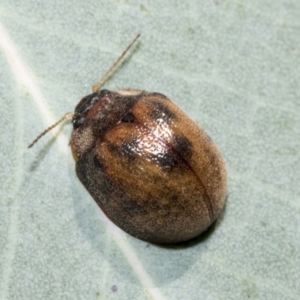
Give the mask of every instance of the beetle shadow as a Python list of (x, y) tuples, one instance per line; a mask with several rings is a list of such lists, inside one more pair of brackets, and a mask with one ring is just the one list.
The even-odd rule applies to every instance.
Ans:
[[(165, 286), (180, 279), (185, 274), (195, 265), (195, 261), (201, 263), (203, 256), (207, 257), (209, 251), (219, 251), (215, 246), (210, 246), (210, 242), (209, 240), (220, 226), (226, 214), (226, 203), (217, 220), (202, 234), (188, 241), (175, 244), (159, 244), (149, 243), (141, 244), (137, 239), (134, 243), (135, 247), (139, 247), (139, 258), (150, 277), (155, 279), (157, 286)], [(215, 240), (213, 243), (217, 243)]]
[[(179, 279), (193, 267), (196, 261), (200, 261), (205, 253), (211, 250), (207, 243), (214, 233), (219, 227), (223, 219), (226, 212), (226, 203), (218, 219), (202, 234), (195, 238), (188, 241), (169, 245), (151, 243), (140, 240), (129, 235), (125, 238), (128, 242), (133, 252), (137, 255), (138, 259), (137, 264), (140, 263), (150, 277), (155, 279), (157, 286), (165, 286)], [(127, 261), (127, 257), (111, 236), (103, 219), (99, 213), (100, 209), (87, 192), (79, 182), (73, 188), (73, 198), (76, 217), (78, 223), (78, 227), (98, 254), (98, 260), (104, 259), (110, 266), (112, 270), (116, 270), (121, 278), (125, 281), (136, 286), (140, 286), (140, 281), (135, 275)], [(90, 197), (89, 201), (83, 201), (82, 197)]]
[(204, 242), (209, 239), (209, 238), (213, 233), (215, 231), (216, 227), (217, 220), (210, 225), (208, 229), (201, 234), (194, 238), (187, 241), (177, 243), (173, 244), (153, 244), (156, 246), (162, 248), (173, 250), (180, 249), (184, 249), (196, 246)]
[[(34, 160), (30, 163), (29, 168), (29, 172), (34, 172), (46, 157), (46, 156), (50, 150), (53, 146), (56, 141), (58, 135), (61, 133), (62, 129), (61, 127), (58, 132), (49, 140), (37, 151), (36, 151)], [(27, 149), (27, 151), (32, 151), (32, 149)], [(33, 148), (35, 146), (34, 144)]]

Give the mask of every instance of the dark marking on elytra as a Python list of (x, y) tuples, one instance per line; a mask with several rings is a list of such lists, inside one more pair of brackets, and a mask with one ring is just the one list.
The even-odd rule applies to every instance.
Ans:
[[(105, 166), (99, 160), (93, 151), (90, 151), (83, 154), (81, 158), (76, 163), (76, 171), (77, 175), (83, 184), (91, 194), (100, 206), (104, 203), (107, 203), (111, 201), (115, 195), (120, 197), (121, 193), (116, 187), (114, 183), (107, 175)], [(88, 165), (90, 168), (85, 167)]]
[(138, 144), (137, 140), (135, 138), (131, 140), (130, 141), (126, 140), (123, 141), (120, 147), (120, 153), (127, 158), (132, 161), (133, 160), (136, 158), (138, 146), (137, 144)]
[(121, 122), (129, 123), (133, 123), (135, 119), (135, 117), (132, 113), (128, 112), (125, 116), (122, 117)]
[(153, 154), (149, 155), (150, 160), (152, 161), (160, 167), (165, 171), (170, 171), (170, 170), (178, 165), (178, 161), (176, 157), (176, 154), (171, 151), (166, 152), (158, 153), (154, 155)]
[(170, 111), (169, 108), (162, 103), (157, 101), (153, 101), (151, 102), (152, 106), (152, 110), (150, 112), (149, 116), (153, 119), (157, 121), (162, 120), (166, 123), (169, 124), (173, 120), (176, 118), (173, 112)]
[(190, 143), (188, 139), (181, 135), (174, 135), (173, 138), (173, 146), (175, 151), (180, 154), (181, 157), (187, 162), (188, 162), (192, 155), (193, 151), (193, 147), (191, 143)]
[(129, 141), (127, 140), (123, 140), (121, 143), (121, 145), (117, 145), (113, 143), (108, 143), (108, 150), (116, 155), (120, 155), (127, 158), (127, 159), (131, 161), (135, 160), (137, 152), (137, 143), (136, 139), (133, 139)]

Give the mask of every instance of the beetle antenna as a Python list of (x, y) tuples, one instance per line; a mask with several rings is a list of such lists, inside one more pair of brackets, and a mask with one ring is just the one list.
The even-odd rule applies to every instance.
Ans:
[(34, 141), (27, 147), (30, 148), (42, 137), (47, 133), (54, 128), (60, 123), (67, 119), (71, 119), (73, 117), (74, 113), (66, 113), (64, 116), (55, 123), (46, 129), (40, 134), (36, 137)]
[(140, 36), (140, 34), (138, 34), (132, 41), (118, 58), (113, 64), (110, 68), (102, 77), (92, 88), (92, 90), (94, 93), (98, 91), (102, 85), (104, 83), (114, 70), (115, 68), (126, 54), (128, 51)]

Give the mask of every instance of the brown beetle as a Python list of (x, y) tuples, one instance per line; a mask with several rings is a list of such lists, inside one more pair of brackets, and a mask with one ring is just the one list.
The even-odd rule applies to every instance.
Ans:
[[(146, 241), (157, 243), (174, 243), (188, 240), (202, 233), (215, 221), (224, 205), (227, 189), (227, 183), (225, 165), (221, 153), (206, 133), (168, 98), (162, 94), (132, 89), (124, 89), (116, 91), (100, 90), (101, 81), (93, 88), (94, 93), (83, 98), (76, 107), (74, 114), (67, 114), (62, 120), (72, 117), (74, 129), (70, 142), (72, 151), (76, 158), (76, 171), (80, 180), (109, 219), (129, 234)], [(138, 35), (105, 76), (112, 70), (138, 37)], [(53, 125), (34, 141), (31, 146), (46, 132), (50, 130)]]

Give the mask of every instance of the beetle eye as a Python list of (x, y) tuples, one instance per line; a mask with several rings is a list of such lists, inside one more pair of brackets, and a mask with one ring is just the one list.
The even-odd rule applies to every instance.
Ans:
[(75, 113), (79, 113), (77, 114), (83, 113), (88, 110), (89, 110), (92, 105), (98, 100), (98, 97), (97, 93), (93, 93), (81, 99), (81, 100), (78, 104), (75, 109)]
[(73, 117), (73, 126), (74, 130), (78, 128), (79, 127), (84, 123), (85, 119), (83, 116), (77, 115), (77, 117), (76, 115), (74, 119)]

